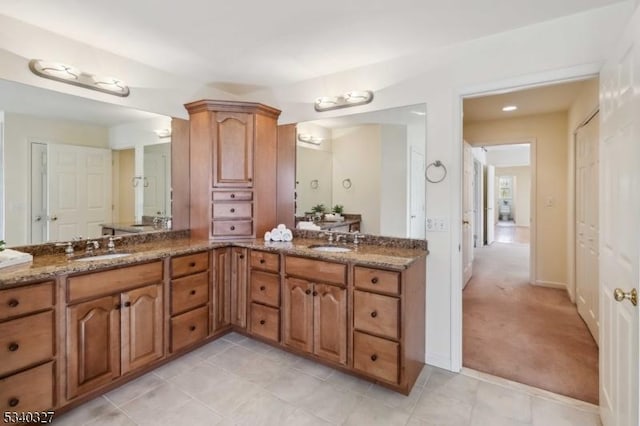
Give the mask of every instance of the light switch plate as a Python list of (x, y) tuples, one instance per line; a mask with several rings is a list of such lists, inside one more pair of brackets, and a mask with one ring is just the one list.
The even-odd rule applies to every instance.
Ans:
[(446, 218), (440, 217), (433, 218), (426, 218), (426, 228), (427, 232), (446, 232), (448, 229), (448, 222)]

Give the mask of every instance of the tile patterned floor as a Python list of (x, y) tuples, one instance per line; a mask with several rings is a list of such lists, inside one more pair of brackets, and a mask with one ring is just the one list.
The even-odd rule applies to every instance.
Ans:
[(67, 413), (54, 421), (56, 426), (99, 425), (186, 425), (190, 426), (205, 425), (379, 425), (440, 426), (451, 425), (478, 426), (482, 425), (499, 426), (598, 426), (602, 424), (594, 410), (582, 409), (517, 389), (512, 389), (475, 378), (426, 366), (411, 394), (404, 396), (237, 334), (232, 333)]

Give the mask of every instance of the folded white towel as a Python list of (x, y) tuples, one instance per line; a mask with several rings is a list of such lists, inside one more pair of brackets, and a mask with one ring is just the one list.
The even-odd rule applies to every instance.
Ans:
[(282, 237), (283, 241), (288, 242), (292, 241), (293, 239), (293, 234), (291, 230), (287, 229), (285, 229), (282, 233)]
[(273, 228), (271, 232), (271, 240), (274, 241), (282, 241), (283, 239), (282, 231), (276, 228)]
[(264, 241), (270, 241), (271, 239), (271, 232), (267, 231), (266, 231), (264, 235)]
[(287, 229), (285, 225), (283, 224), (279, 224), (277, 227), (277, 229), (283, 231)]
[(22, 252), (15, 250), (10, 249), (6, 249), (0, 252), (0, 268), (8, 267), (25, 263), (29, 263), (33, 261), (33, 257), (31, 254)]

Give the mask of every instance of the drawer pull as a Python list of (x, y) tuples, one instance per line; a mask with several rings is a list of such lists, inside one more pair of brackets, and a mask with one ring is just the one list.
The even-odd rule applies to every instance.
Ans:
[(191, 295), (195, 295), (196, 294), (196, 290), (191, 290), (190, 293)]
[(267, 288), (264, 286), (260, 286), (260, 290), (263, 291)]
[(372, 354), (374, 355), (371, 355), (371, 359), (374, 363), (378, 358), (378, 356), (376, 354)]
[(230, 211), (231, 213), (235, 213), (235, 208), (231, 208)]
[(267, 322), (264, 320), (260, 320), (260, 324), (263, 325)]
[(14, 352), (18, 350), (19, 348), (19, 344), (15, 342), (13, 342), (9, 344), (8, 349), (9, 351)]
[(305, 292), (305, 294), (309, 295), (310, 293), (311, 295), (311, 290), (309, 289), (308, 288)]
[(231, 193), (230, 196), (230, 198), (233, 198), (231, 199), (235, 198), (235, 194), (233, 193)]
[(239, 255), (239, 259), (244, 259), (244, 255)]
[(129, 301), (127, 301), (124, 303), (124, 307), (129, 307), (131, 306), (131, 302)]
[(265, 259), (260, 259), (259, 263), (262, 264), (266, 263), (265, 262)]
[(372, 318), (376, 318), (378, 314), (377, 315), (377, 311), (373, 311), (372, 313), (371, 311), (371, 316)]
[(194, 331), (196, 330), (196, 326), (195, 325), (191, 325), (189, 328), (190, 331)]
[(17, 307), (19, 305), (19, 301), (16, 299), (10, 299), (8, 302), (8, 306), (11, 307)]
[(318, 295), (317, 291), (313, 291), (313, 296), (317, 296)]
[(19, 404), (20, 400), (17, 398), (11, 398), (8, 403), (10, 407), (15, 407)]
[(196, 266), (196, 262), (190, 262), (189, 265), (189, 267), (194, 267)]
[(231, 231), (235, 230), (235, 226), (231, 226), (230, 229), (231, 230), (233, 230)]
[(376, 284), (378, 283), (378, 279), (377, 277), (373, 277), (371, 280), (371, 283)]

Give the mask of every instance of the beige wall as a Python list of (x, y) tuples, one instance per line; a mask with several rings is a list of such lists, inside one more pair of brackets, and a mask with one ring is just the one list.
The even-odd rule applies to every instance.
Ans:
[(135, 197), (132, 182), (134, 176), (135, 156), (135, 149), (127, 149), (125, 150), (113, 150), (113, 157), (114, 164), (113, 173), (113, 199), (119, 201), (114, 210), (114, 222), (119, 223), (133, 223), (135, 220)]
[(7, 245), (12, 246), (29, 243), (30, 230), (30, 193), (31, 177), (30, 148), (31, 142), (38, 142), (57, 143), (105, 148), (109, 147), (108, 129), (104, 127), (86, 124), (79, 122), (43, 118), (19, 114), (5, 113), (4, 151), (5, 157), (5, 201), (6, 205), (5, 238)]
[(536, 221), (535, 237), (536, 241), (535, 254), (537, 263), (535, 274), (537, 283), (544, 285), (567, 286), (567, 235), (568, 179), (567, 165), (568, 149), (566, 141), (568, 114), (564, 112), (507, 119), (465, 123), (464, 128), (464, 138), (471, 144), (493, 144), (521, 142), (528, 139), (535, 139), (536, 143), (536, 184), (535, 205)]
[[(530, 201), (531, 183), (531, 174), (529, 166), (517, 166), (515, 167), (496, 167), (495, 172), (495, 194), (499, 194), (498, 185), (498, 178), (501, 176), (514, 176), (514, 193), (515, 197), (513, 201), (515, 223), (518, 226), (530, 227), (530, 211), (531, 205)], [(496, 214), (496, 222), (499, 214), (499, 210), (498, 206), (494, 206), (494, 211)]]

